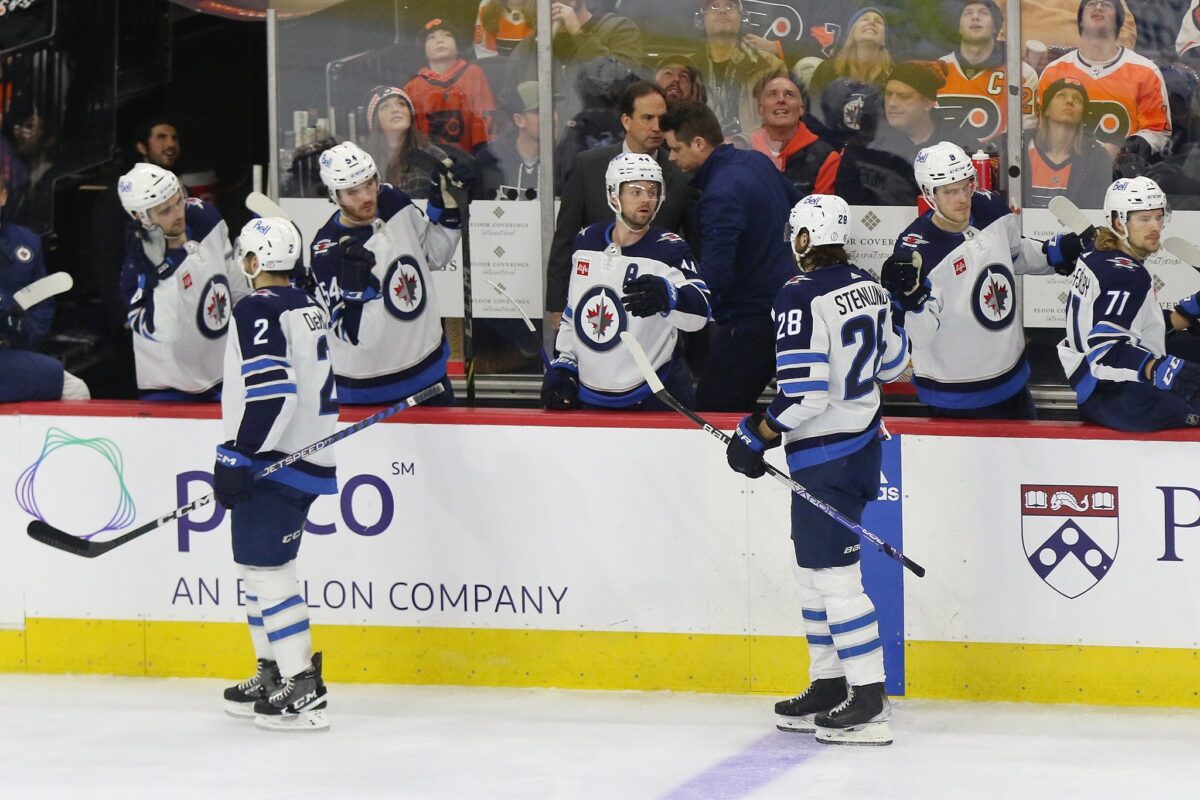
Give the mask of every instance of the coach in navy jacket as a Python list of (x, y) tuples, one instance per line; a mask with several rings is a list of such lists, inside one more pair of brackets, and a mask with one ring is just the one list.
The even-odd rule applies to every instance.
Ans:
[(725, 144), (715, 113), (698, 103), (679, 103), (660, 119), (672, 160), (686, 173), (693, 173), (692, 186), (701, 192), (696, 208), (696, 220), (700, 238), (699, 272), (711, 291), (714, 321), (707, 364), (699, 380), (695, 402), (700, 410), (750, 412), (775, 372), (774, 329), (771, 318), (771, 306), (780, 287), (798, 271), (786, 237), (786, 224), (791, 207), (803, 197), (764, 154)]

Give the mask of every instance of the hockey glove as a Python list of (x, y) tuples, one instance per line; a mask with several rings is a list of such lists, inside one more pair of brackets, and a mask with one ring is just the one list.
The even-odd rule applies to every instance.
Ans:
[(572, 410), (580, 407), (577, 373), (573, 370), (563, 366), (552, 366), (546, 371), (543, 381), (541, 395), (544, 408), (551, 410)]
[(766, 466), (764, 459), (764, 452), (779, 445), (783, 441), (781, 436), (770, 442), (765, 441), (759, 434), (759, 425), (763, 418), (762, 414), (756, 413), (745, 417), (738, 425), (727, 446), (727, 461), (733, 470), (755, 479), (765, 474)]
[(1043, 243), (1042, 250), (1049, 264), (1058, 275), (1067, 276), (1074, 272), (1077, 260), (1083, 251), (1083, 237), (1073, 233), (1064, 234), (1055, 234)]
[(233, 509), (236, 505), (249, 499), (252, 491), (253, 472), (251, 455), (246, 448), (237, 446), (233, 441), (229, 441), (217, 446), (213, 474), (213, 487), (217, 500), (228, 509)]
[(1172, 392), (1182, 398), (1189, 407), (1195, 408), (1200, 398), (1200, 367), (1179, 357), (1168, 356), (1159, 360), (1152, 373), (1153, 384), (1156, 388)]
[(379, 281), (371, 272), (376, 263), (374, 254), (360, 243), (345, 238), (339, 243), (340, 251), (338, 258), (337, 273), (338, 285), (344, 299), (351, 302), (365, 302), (380, 295), (381, 286)]
[(929, 282), (921, 280), (921, 271), (914, 261), (893, 255), (886, 259), (881, 269), (880, 280), (882, 285), (890, 294), (894, 302), (906, 311), (919, 311), (930, 295), (931, 288)]
[(1200, 291), (1182, 300), (1174, 307), (1174, 311), (1187, 319), (1190, 322), (1188, 330), (1193, 332), (1197, 332), (1197, 322), (1200, 321)]
[(623, 306), (636, 317), (647, 317), (657, 313), (668, 313), (676, 308), (678, 297), (678, 290), (666, 277), (644, 274), (625, 282), (623, 286), (625, 293), (621, 299)]
[(164, 231), (158, 227), (147, 229), (139, 222), (131, 220), (126, 227), (126, 255), (136, 269), (146, 277), (149, 285), (154, 285), (170, 271), (171, 265), (166, 258), (166, 244)]

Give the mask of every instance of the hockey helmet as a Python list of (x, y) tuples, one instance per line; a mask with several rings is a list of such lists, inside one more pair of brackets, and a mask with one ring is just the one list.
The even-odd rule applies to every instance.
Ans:
[(244, 269), (245, 257), (253, 253), (257, 258), (257, 265), (253, 273), (245, 273), (252, 286), (254, 278), (262, 271), (275, 272), (291, 272), (301, 254), (300, 236), (294, 224), (286, 219), (275, 217), (251, 219), (242, 229), (238, 241), (238, 260)]
[[(850, 210), (848, 204), (841, 198), (835, 195), (811, 194), (800, 201), (792, 208), (788, 220), (788, 235), (791, 248), (797, 257), (805, 255), (814, 247), (825, 245), (846, 245), (850, 234)], [(802, 230), (807, 230), (809, 237), (808, 245), (803, 252), (796, 249), (796, 238)]]
[(606, 170), (605, 179), (607, 203), (615, 213), (620, 214), (619, 195), (621, 185), (633, 181), (651, 181), (657, 183), (659, 187), (658, 203), (655, 208), (655, 216), (665, 199), (665, 185), (661, 166), (650, 155), (633, 153), (622, 153), (611, 160)]
[(1121, 223), (1122, 231), (1113, 230), (1121, 240), (1126, 240), (1128, 233), (1127, 221), (1129, 213), (1133, 211), (1163, 209), (1165, 213), (1164, 226), (1170, 219), (1170, 210), (1166, 195), (1155, 181), (1147, 177), (1141, 176), (1114, 181), (1106, 192), (1104, 202), (1105, 218), (1111, 226), (1114, 216)]
[(137, 164), (118, 180), (118, 195), (124, 210), (135, 220), (148, 224), (147, 212), (152, 209), (170, 200), (176, 195), (183, 192), (179, 179), (171, 171), (147, 162)]
[(914, 160), (914, 175), (922, 194), (931, 207), (937, 210), (934, 191), (937, 187), (952, 184), (975, 177), (976, 173), (971, 160), (963, 149), (957, 145), (947, 141), (942, 141), (920, 150)]
[(338, 202), (337, 191), (341, 189), (349, 189), (364, 183), (377, 176), (378, 172), (374, 159), (360, 147), (352, 142), (343, 142), (322, 152), (319, 159), (320, 176), (334, 202)]

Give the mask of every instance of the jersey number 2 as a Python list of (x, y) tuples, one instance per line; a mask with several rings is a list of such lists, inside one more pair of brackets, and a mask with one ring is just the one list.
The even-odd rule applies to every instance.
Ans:
[(864, 396), (870, 392), (882, 358), (883, 331), (886, 315), (886, 311), (880, 311), (876, 320), (866, 316), (857, 316), (846, 322), (842, 329), (841, 338), (843, 346), (849, 347), (857, 345), (858, 349), (855, 353), (846, 378), (844, 399), (851, 400)]
[[(337, 403), (333, 400), (334, 384), (334, 376), (331, 366), (328, 372), (327, 378), (321, 389), (319, 415), (337, 414), (339, 410)], [(323, 333), (317, 340), (317, 352), (318, 362), (328, 362), (328, 341)]]

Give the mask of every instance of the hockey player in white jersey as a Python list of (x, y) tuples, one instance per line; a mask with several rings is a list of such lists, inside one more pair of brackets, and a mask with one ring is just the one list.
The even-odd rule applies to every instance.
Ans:
[[(789, 237), (803, 273), (789, 280), (778, 293), (772, 310), (776, 326), (776, 373), (779, 392), (765, 412), (745, 416), (730, 440), (726, 454), (731, 468), (754, 479), (765, 474), (764, 451), (783, 443), (790, 473), (797, 482), (855, 522), (861, 522), (864, 505), (878, 496), (881, 468), (879, 381), (895, 380), (909, 361), (906, 336), (894, 323), (889, 294), (866, 272), (850, 264), (844, 246), (850, 234), (850, 209), (842, 199), (827, 195), (809, 195), (794, 207), (789, 218)], [(811, 685), (799, 696), (776, 704), (777, 725), (784, 731), (814, 732), (822, 743), (887, 745), (892, 741), (882, 648), (874, 605), (862, 587), (859, 536), (797, 495), (792, 497), (792, 531), (810, 659)]]
[(225, 691), (225, 708), (233, 716), (253, 717), (260, 728), (314, 730), (328, 727), (320, 653), (313, 655), (307, 604), (302, 600), (295, 562), (307, 513), (317, 495), (337, 493), (333, 448), (325, 448), (256, 482), (252, 477), (256, 470), (333, 433), (339, 415), (327, 336), (328, 318), (318, 303), (300, 288), (290, 285), (289, 274), (302, 250), (299, 237), (289, 220), (266, 218), (249, 221), (239, 238), (238, 257), (254, 292), (235, 306), (224, 361), (223, 422), (227, 441), (217, 447), (213, 484), (218, 501), (231, 510), (233, 555), (245, 587), (247, 617), (258, 666), (254, 676)]
[(1137, 432), (1200, 425), (1200, 365), (1172, 355), (1167, 332), (1196, 326), (1200, 320), (1200, 295), (1193, 294), (1168, 311), (1161, 310), (1144, 260), (1159, 249), (1162, 232), (1169, 218), (1166, 195), (1153, 180), (1143, 177), (1115, 181), (1107, 191), (1103, 208), (1110, 227), (1099, 228), (1093, 246), (1083, 253), (1072, 276), (1072, 287), (1066, 303), (1066, 336), (1058, 347), (1060, 361), (1076, 394), (1082, 419), (1119, 430)]
[(1025, 342), (1015, 274), (1070, 274), (1082, 247), (1079, 237), (1068, 233), (1045, 243), (1022, 237), (1019, 220), (1001, 194), (976, 189), (975, 168), (962, 148), (947, 141), (920, 150), (913, 163), (917, 183), (931, 208), (903, 231), (881, 271), (881, 283), (892, 295), (911, 344), (915, 386), (920, 400), (931, 408), (936, 417), (1034, 419), (1037, 411), (1026, 385), (1030, 370), (1024, 351)]
[(452, 405), (454, 396), (446, 373), (450, 349), (444, 333), (431, 271), (444, 269), (453, 256), (460, 237), (461, 214), (442, 177), (436, 179), (427, 204), (428, 216), (413, 204), (407, 194), (388, 184), (381, 184), (372, 156), (348, 141), (330, 148), (320, 156), (320, 174), (332, 200), (339, 208), (317, 234), (313, 245), (312, 272), (329, 302), (334, 337), (331, 342), (339, 399), (345, 404), (390, 404), (440, 382), (445, 390), (426, 405)]
[(137, 379), (140, 397), (145, 400), (215, 400), (219, 396), (226, 331), (233, 305), (249, 292), (233, 260), (227, 227), (215, 208), (197, 198), (187, 198), (175, 174), (151, 163), (139, 163), (118, 181), (118, 195), (131, 220), (126, 231), (126, 254), (121, 275), (121, 292), (127, 304), (127, 322), (133, 334)]
[(626, 349), (619, 346), (621, 332), (628, 330), (641, 344), (662, 381), (674, 396), (689, 406), (694, 395), (691, 373), (678, 349), (678, 332), (703, 329), (711, 315), (707, 288), (697, 273), (690, 248), (680, 236), (651, 224), (664, 199), (665, 186), (661, 167), (651, 156), (624, 152), (610, 161), (605, 178), (608, 203), (616, 216), (615, 222), (594, 224), (583, 229), (575, 238), (567, 300), (556, 337), (557, 356), (544, 376), (542, 396), (546, 409), (597, 408), (631, 410), (663, 409)]

